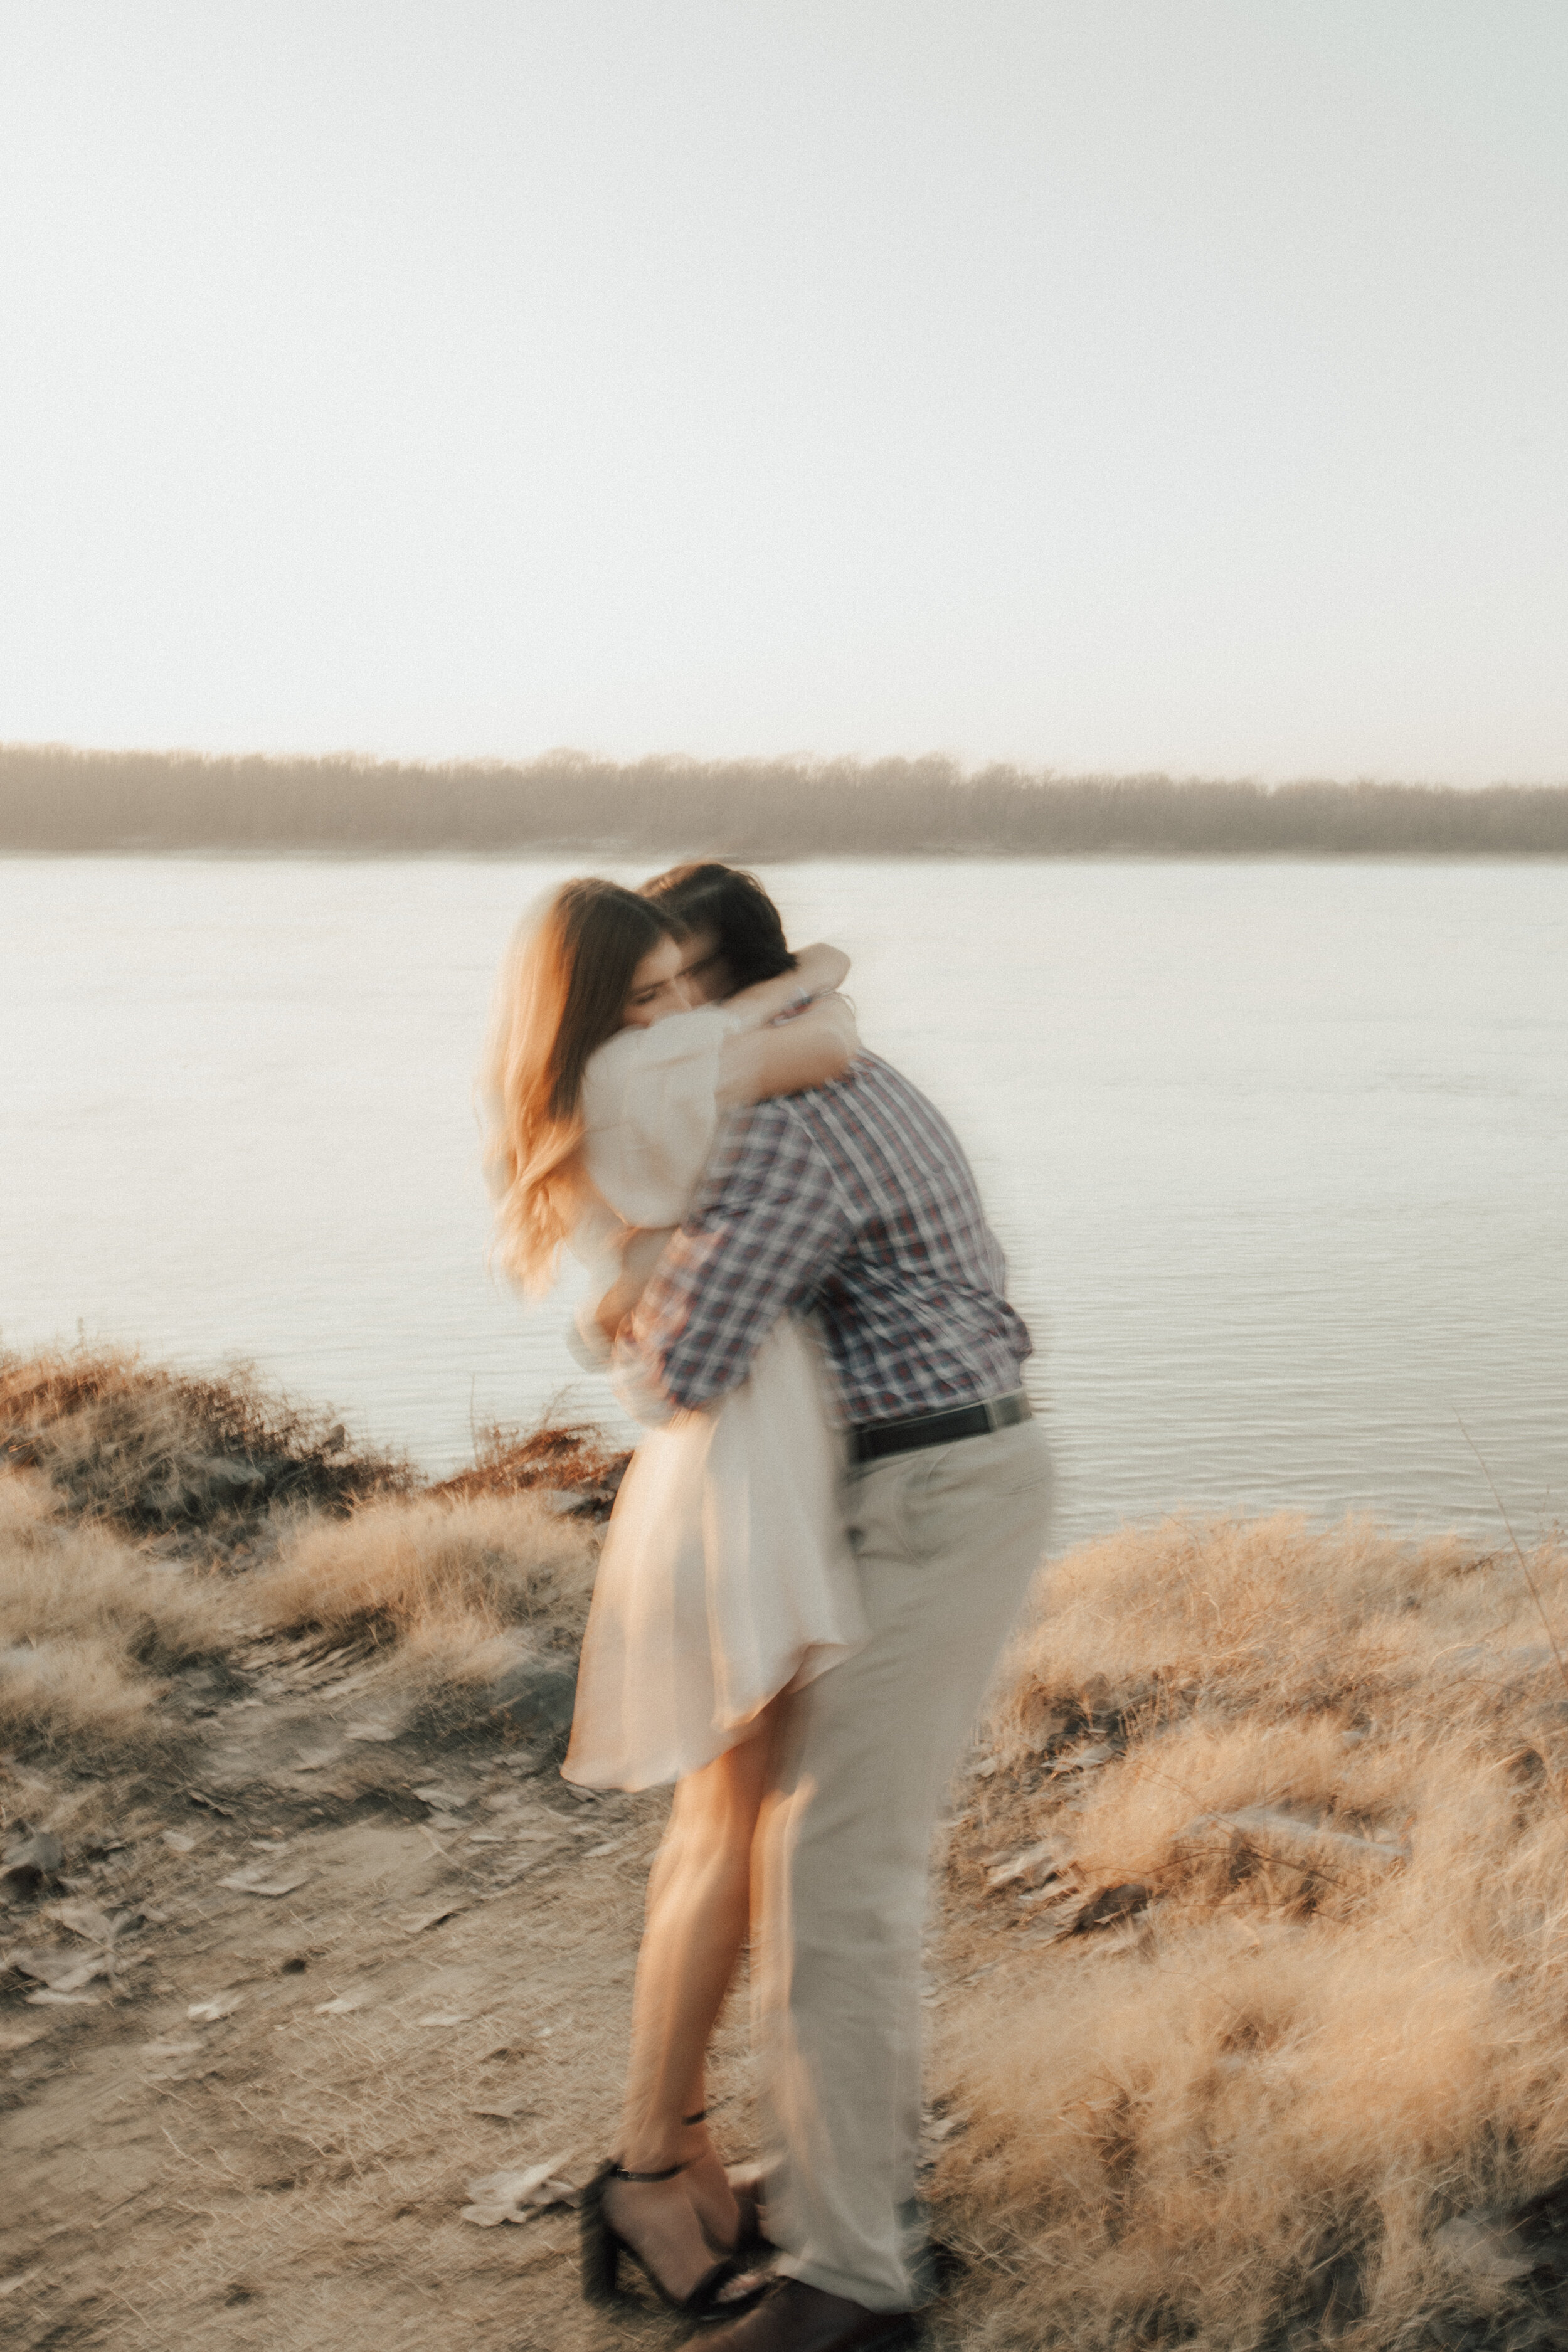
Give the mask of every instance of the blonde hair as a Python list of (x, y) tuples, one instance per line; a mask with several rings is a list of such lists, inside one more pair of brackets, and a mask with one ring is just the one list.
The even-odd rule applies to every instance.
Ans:
[(581, 1214), (586, 1188), (581, 1163), (583, 1075), (592, 1053), (622, 1027), (625, 1005), (638, 963), (664, 940), (685, 935), (680, 924), (651, 902), (608, 881), (587, 877), (564, 883), (513, 939), (498, 981), (480, 1085), (485, 1126), (484, 1172), (496, 1204), (496, 1255), (505, 1270), (532, 1293), (549, 1286), (559, 1253)]

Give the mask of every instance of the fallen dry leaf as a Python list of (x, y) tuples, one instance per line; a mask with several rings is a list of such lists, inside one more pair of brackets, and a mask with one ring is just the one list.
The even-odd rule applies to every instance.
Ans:
[(1083, 1903), (1083, 1889), (1075, 1878), (1053, 1881), (1038, 1888), (1022, 1891), (1017, 1898), (1020, 1917), (1026, 1920), (1038, 1920), (1059, 1909), (1073, 1909)]
[(217, 1883), (223, 1887), (258, 1896), (277, 1897), (289, 1894), (306, 1884), (308, 1874), (279, 1879), (259, 1878), (248, 1872), (242, 1871), (224, 1877)]
[(1293, 1870), (1315, 1852), (1326, 1851), (1331, 1859), (1371, 1864), (1382, 1869), (1411, 1858), (1408, 1845), (1386, 1836), (1368, 1838), (1300, 1818), (1279, 1808), (1257, 1805), (1225, 1813), (1205, 1814), (1189, 1822), (1178, 1836), (1184, 1842), (1216, 1830), (1227, 1832), (1234, 1846), (1246, 1847), (1264, 1862), (1284, 1858)]
[(469, 2021), (464, 2013), (452, 2013), (437, 2012), (426, 2015), (416, 2020), (416, 2024), (421, 2028), (454, 2027)]
[(101, 2005), (101, 1996), (49, 1990), (42, 1990), (24, 1996), (27, 2005)]
[(1430, 2243), (1450, 2263), (1500, 2285), (1530, 2274), (1533, 2261), (1518, 2231), (1483, 2211), (1468, 2211), (1447, 2221), (1434, 2231)]
[(563, 2154), (521, 2171), (500, 2171), (469, 2181), (467, 2185), (471, 2202), (462, 2210), (461, 2218), (478, 2227), (491, 2228), (504, 2222), (522, 2223), (552, 2205), (576, 2205), (580, 2194), (571, 2184), (558, 2177), (559, 2168), (570, 2159)]
[(65, 1850), (61, 1841), (51, 1832), (41, 1832), (12, 1841), (5, 1848), (0, 1864), (0, 1875), (19, 1888), (30, 1890), (61, 1872), (65, 1864)]
[(191, 2004), (187, 2009), (187, 2019), (194, 2021), (216, 2021), (230, 2015), (240, 2006), (244, 1997), (241, 1992), (216, 1996), (205, 2001)]
[(987, 1872), (987, 1891), (995, 1892), (1011, 1887), (1036, 1888), (1060, 1875), (1065, 1864), (1054, 1842), (1047, 1840), (1002, 1861)]
[(75, 1950), (41, 1951), (17, 1947), (9, 1954), (10, 1965), (20, 1973), (63, 1994), (74, 1992), (109, 1970), (109, 1964), (101, 1950), (84, 1957)]
[(166, 1829), (163, 1833), (163, 1841), (172, 1851), (183, 1854), (194, 1851), (197, 1843), (196, 1838), (192, 1833)]
[(440, 1811), (457, 1811), (468, 1803), (468, 1797), (454, 1790), (444, 1789), (436, 1784), (414, 1790), (413, 1793), (416, 1798)]
[(321, 2015), (342, 2015), (363, 2008), (367, 2004), (368, 1995), (363, 1991), (353, 1991), (316, 2005), (314, 2013)]
[(451, 1902), (436, 1907), (403, 1922), (405, 1932), (412, 1935), (423, 1931), (463, 1912), (467, 1906), (462, 1902)]
[(106, 1945), (112, 1940), (117, 1931), (116, 1926), (101, 1909), (92, 1904), (81, 1901), (68, 1901), (47, 1906), (43, 1915), (65, 1927), (70, 1931), (91, 1942)]

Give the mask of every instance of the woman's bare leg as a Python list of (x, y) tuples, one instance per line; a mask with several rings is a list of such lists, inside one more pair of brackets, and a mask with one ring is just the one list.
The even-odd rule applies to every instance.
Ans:
[(677, 1785), (668, 1830), (650, 1874), (634, 2000), (632, 2041), (618, 2159), (626, 2171), (662, 2171), (676, 2164), (690, 2168), (668, 2183), (611, 2183), (608, 2208), (613, 2223), (645, 2252), (671, 2293), (684, 2295), (712, 2263), (698, 2215), (719, 2239), (734, 2237), (735, 2205), (702, 2126), (687, 2126), (682, 2118), (703, 2106), (703, 2057), (749, 1927), (752, 1835), (767, 1779), (781, 1698), (765, 1709), (746, 1738)]

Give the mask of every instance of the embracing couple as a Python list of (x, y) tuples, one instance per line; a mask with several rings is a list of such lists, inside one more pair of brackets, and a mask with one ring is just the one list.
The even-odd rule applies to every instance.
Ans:
[[(668, 872), (635, 893), (595, 878), (566, 883), (521, 933), (502, 977), (489, 1056), (489, 1159), (504, 1262), (540, 1288), (567, 1244), (596, 1270), (580, 1328), (647, 1430), (608, 1528), (582, 1657), (566, 1777), (590, 1788), (676, 1784), (668, 1829), (649, 1876), (620, 2141), (583, 2202), (584, 2292), (610, 2300), (625, 2259), (726, 2352), (866, 2352), (910, 2343), (929, 2271), (915, 2185), (921, 2105), (921, 1956), (930, 1843), (939, 1805), (1044, 1542), (1050, 1470), (1019, 1376), (1032, 1342), (1004, 1295), (1005, 1267), (961, 1146), (931, 1103), (859, 1041), (840, 987), (848, 960), (826, 946), (790, 953), (776, 909), (753, 877), (714, 864)], [(727, 2174), (704, 2126), (704, 2052), (748, 1937), (766, 2126), (765, 2162)], [(781, 2255), (771, 2284), (742, 2266), (772, 2247)]]

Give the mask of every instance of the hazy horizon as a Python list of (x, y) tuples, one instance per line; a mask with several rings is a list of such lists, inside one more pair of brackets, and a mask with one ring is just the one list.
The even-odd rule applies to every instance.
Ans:
[(1078, 773), (1538, 783), (1568, 775), (1568, 468), (1560, 387), (1568, 377), (1568, 14), (1537, 0), (1487, 11), (1453, 0), (977, 1), (605, 1), (601, 6), (283, 0), (261, 12), (176, 0), (0, 2), (8, 70), (0, 88), (0, 741), (515, 761), (569, 742), (604, 759), (949, 756)]
[(414, 771), (433, 775), (446, 772), (521, 771), (553, 762), (632, 771), (640, 768), (824, 771), (900, 765), (918, 770), (944, 766), (962, 782), (1004, 769), (1037, 783), (1132, 782), (1153, 777), (1174, 787), (1258, 790), (1268, 794), (1303, 787), (1475, 793), (1515, 790), (1568, 792), (1568, 750), (1553, 772), (1534, 777), (1500, 772), (1462, 781), (1428, 773), (1380, 774), (1348, 770), (1338, 773), (1306, 769), (1267, 775), (1237, 770), (1223, 773), (1156, 761), (1138, 768), (1074, 767), (1042, 760), (968, 757), (947, 747), (784, 750), (742, 746), (716, 753), (696, 751), (679, 742), (612, 752), (582, 741), (552, 743), (514, 752), (475, 751), (421, 753), (345, 743), (313, 746), (289, 742), (226, 745), (177, 740), (115, 743), (54, 738), (0, 738), (0, 758), (46, 756), (84, 761), (125, 759), (226, 766), (257, 761), (271, 767), (316, 765), (363, 771)]
[(620, 764), (561, 751), (527, 763), (422, 763), (100, 751), (0, 744), (0, 856), (278, 850), (328, 855), (502, 855), (551, 845), (586, 854), (717, 855), (747, 859), (917, 855), (1019, 857), (1095, 856), (1568, 856), (1568, 787), (1229, 782), (1159, 776), (1073, 777), (997, 765), (965, 772), (950, 761), (696, 761), (665, 758)]

